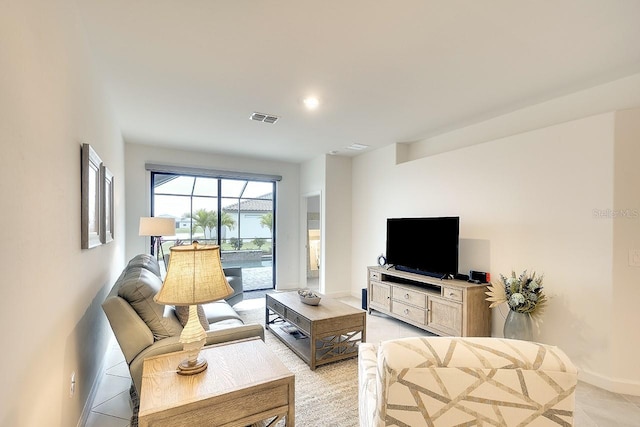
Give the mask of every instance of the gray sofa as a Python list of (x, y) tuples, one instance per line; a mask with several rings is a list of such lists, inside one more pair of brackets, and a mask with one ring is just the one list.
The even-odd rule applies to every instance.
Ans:
[(228, 282), (234, 290), (234, 294), (225, 299), (232, 306), (242, 301), (243, 301), (243, 289), (242, 268), (236, 267), (236, 268), (233, 267), (229, 268), (224, 268), (224, 272)]
[[(128, 365), (135, 388), (139, 393), (141, 381), (143, 360), (147, 357), (182, 350), (182, 345), (178, 342), (183, 326), (176, 313), (175, 307), (161, 305), (152, 300), (162, 285), (159, 266), (155, 258), (149, 255), (141, 254), (133, 258), (125, 268), (103, 303), (102, 306)], [(259, 337), (264, 340), (264, 328), (258, 324), (245, 325), (239, 316), (229, 303), (223, 300), (203, 305), (200, 314), (205, 317), (209, 324), (206, 345), (253, 337)], [(237, 292), (229, 298), (237, 298)]]

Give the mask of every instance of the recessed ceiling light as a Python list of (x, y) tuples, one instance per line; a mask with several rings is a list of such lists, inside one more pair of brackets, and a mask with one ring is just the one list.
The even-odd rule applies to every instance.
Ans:
[(319, 102), (318, 98), (314, 97), (308, 97), (303, 100), (303, 101), (307, 109), (313, 110), (317, 108), (319, 106)]

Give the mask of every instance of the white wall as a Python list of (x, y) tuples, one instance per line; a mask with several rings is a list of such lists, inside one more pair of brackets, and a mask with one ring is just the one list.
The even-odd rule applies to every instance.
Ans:
[(486, 120), (445, 133), (423, 139), (410, 144), (406, 144), (406, 151), (399, 162), (415, 159), (456, 149), (540, 128), (610, 111), (632, 108), (638, 106), (640, 101), (640, 73), (604, 84), (543, 102)]
[[(612, 272), (621, 255), (614, 248), (614, 223), (593, 214), (597, 210), (614, 209), (614, 186), (619, 178), (615, 166), (633, 154), (637, 165), (637, 127), (633, 132), (633, 149), (627, 146), (624, 154), (616, 154), (617, 113), (609, 112), (521, 133), (396, 165), (396, 146), (391, 146), (357, 157), (353, 163), (353, 230), (352, 295), (358, 295), (366, 277), (366, 265), (372, 265), (385, 246), (385, 221), (387, 217), (456, 215), (461, 217), (461, 247), (464, 240), (487, 242), (488, 254), (461, 253), (461, 264), (470, 265), (487, 260), (492, 277), (526, 269), (545, 274), (545, 291), (551, 298), (536, 337), (540, 341), (560, 346), (581, 369), (582, 379), (610, 389), (640, 394), (640, 371), (630, 366), (632, 355), (640, 351), (640, 342), (629, 333), (623, 347), (621, 324), (638, 324), (640, 313), (636, 310), (624, 311), (624, 321), (618, 320), (618, 305), (630, 309), (629, 302), (617, 290), (634, 286), (633, 294), (637, 293), (637, 270), (632, 271), (636, 280), (632, 283), (627, 270), (619, 285)], [(501, 336), (506, 308), (493, 310), (492, 335)], [(629, 185), (623, 192), (622, 205), (634, 207), (628, 199), (638, 200), (636, 179), (635, 190)], [(639, 231), (637, 219), (631, 226), (635, 237)], [(628, 133), (631, 120), (627, 120), (624, 128)], [(463, 134), (470, 135), (474, 128), (467, 128)], [(616, 364), (618, 360), (625, 362), (622, 369)]]
[(617, 111), (615, 129), (616, 136), (615, 155), (615, 181), (613, 211), (617, 213), (603, 220), (613, 223), (614, 230), (613, 275), (613, 313), (612, 338), (613, 342), (612, 375), (615, 384), (623, 391), (639, 394), (640, 368), (637, 357), (640, 352), (640, 337), (638, 301), (640, 301), (640, 265), (630, 265), (629, 250), (640, 251), (640, 109)]
[[(230, 213), (232, 217), (236, 222), (236, 224), (241, 224), (240, 237), (243, 239), (251, 239), (246, 241), (247, 243), (256, 238), (271, 239), (272, 235), (270, 229), (262, 225), (261, 223), (264, 212), (254, 212), (250, 213), (242, 212), (239, 218), (237, 212)], [(231, 233), (227, 232), (229, 236), (237, 236), (237, 230), (233, 230)]]
[(126, 257), (129, 259), (139, 253), (148, 253), (149, 239), (138, 236), (139, 217), (150, 215), (150, 173), (145, 170), (145, 163), (161, 164), (263, 174), (282, 175), (282, 180), (277, 185), (276, 218), (276, 286), (279, 290), (299, 287), (299, 276), (300, 254), (298, 250), (299, 242), (299, 165), (290, 163), (270, 161), (224, 155), (168, 149), (135, 144), (125, 144), (126, 168), (126, 200), (127, 204), (126, 221), (127, 228), (126, 235)]
[[(319, 288), (321, 293), (335, 297), (350, 295), (351, 240), (351, 158), (339, 156), (323, 155), (315, 159), (301, 164), (301, 217), (306, 223), (306, 202), (304, 198), (309, 195), (320, 194), (321, 250), (320, 279)], [(301, 232), (300, 253), (304, 254), (306, 242), (304, 228)], [(301, 261), (302, 282), (306, 282), (306, 261), (303, 257)], [(305, 224), (300, 226), (307, 228)]]
[[(110, 336), (108, 324), (100, 306), (108, 290), (122, 268), (124, 260), (124, 176), (123, 143), (114, 117), (94, 72), (73, 1), (27, 0), (2, 2), (0, 20), (0, 191), (2, 198), (0, 222), (4, 227), (3, 242), (0, 248), (2, 309), (0, 319), (4, 325), (0, 396), (0, 426), (72, 426), (77, 424), (83, 407), (101, 367)], [(82, 142), (90, 143), (115, 175), (115, 242), (88, 250), (81, 250), (80, 215), (80, 155)], [(77, 372), (76, 394), (69, 398), (71, 371)]]
[(323, 230), (325, 238), (323, 247), (325, 268), (324, 293), (335, 297), (349, 295), (350, 271), (351, 267), (352, 203), (351, 180), (351, 158), (338, 156), (326, 156), (326, 162), (325, 195), (323, 203)]

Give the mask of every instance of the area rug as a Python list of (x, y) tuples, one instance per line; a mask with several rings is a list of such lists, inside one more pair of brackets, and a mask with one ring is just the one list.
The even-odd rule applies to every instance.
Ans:
[[(295, 409), (296, 425), (304, 427), (353, 427), (358, 426), (358, 398), (357, 357), (321, 366), (313, 371), (297, 356), (276, 338), (270, 331), (265, 331), (265, 342), (267, 346), (295, 376)], [(245, 323), (258, 323), (264, 326), (265, 309), (263, 300), (248, 305), (244, 304), (234, 307)], [(132, 386), (131, 395), (134, 408), (130, 427), (138, 427), (138, 398)], [(284, 426), (284, 422), (280, 421), (278, 427)]]
[[(358, 426), (358, 388), (357, 357), (321, 366), (314, 371), (270, 332), (265, 329), (265, 342), (268, 348), (273, 351), (288, 369), (295, 374), (295, 416), (296, 425), (307, 427), (347, 427)], [(235, 307), (245, 323), (259, 323), (264, 326), (265, 311), (264, 304), (254, 309), (255, 303), (249, 311), (237, 306)]]
[(130, 395), (132, 411), (132, 416), (130, 422), (129, 427), (138, 427), (139, 400), (137, 392), (132, 382), (130, 389)]

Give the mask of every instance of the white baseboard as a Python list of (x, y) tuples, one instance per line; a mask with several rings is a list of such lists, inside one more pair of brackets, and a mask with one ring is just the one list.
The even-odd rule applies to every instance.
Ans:
[(333, 298), (339, 298), (351, 296), (351, 293), (348, 291), (344, 291), (340, 292), (336, 292), (328, 294), (324, 294), (325, 296)]
[(640, 382), (623, 379), (614, 379), (583, 369), (579, 369), (578, 379), (584, 382), (595, 386), (615, 393), (640, 396)]
[[(78, 421), (77, 427), (84, 427), (87, 422), (96, 396), (100, 386), (101, 381), (104, 377), (106, 372), (105, 364), (107, 360), (107, 357), (103, 357), (102, 363), (94, 380), (90, 391), (87, 397), (87, 399), (84, 403), (80, 418)], [(111, 348), (114, 338), (110, 337), (107, 348)]]

